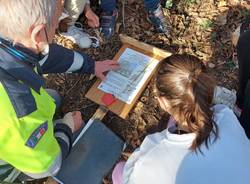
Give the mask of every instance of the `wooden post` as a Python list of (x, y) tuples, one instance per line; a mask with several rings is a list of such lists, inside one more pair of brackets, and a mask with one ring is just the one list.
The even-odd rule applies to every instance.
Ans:
[(109, 110), (105, 107), (100, 105), (98, 109), (97, 109), (95, 113), (91, 118), (92, 119), (97, 119), (102, 120), (108, 111)]
[(172, 55), (173, 54), (168, 51), (161, 49), (158, 48), (153, 46), (146, 43), (141, 42), (131, 37), (121, 34), (120, 35), (119, 34), (120, 38), (120, 39), (123, 44), (128, 44), (141, 49), (148, 52), (152, 52), (152, 53), (161, 57), (164, 58), (168, 57)]

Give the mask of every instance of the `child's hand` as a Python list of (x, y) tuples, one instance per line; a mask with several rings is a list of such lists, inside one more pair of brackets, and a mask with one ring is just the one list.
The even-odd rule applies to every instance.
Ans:
[(84, 12), (87, 19), (88, 25), (93, 28), (95, 28), (99, 27), (99, 18), (92, 10), (88, 4), (85, 6)]

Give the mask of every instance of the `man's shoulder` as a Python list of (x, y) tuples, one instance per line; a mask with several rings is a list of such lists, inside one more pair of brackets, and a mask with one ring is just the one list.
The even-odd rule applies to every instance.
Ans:
[[(9, 102), (10, 102), (15, 111), (16, 114), (18, 118), (24, 117), (25, 116), (36, 110), (36, 103), (31, 91), (30, 87), (9, 76), (5, 74), (5, 76), (2, 75), (1, 79), (0, 80), (0, 100), (2, 105), (2, 103), (4, 104), (5, 102), (5, 107), (8, 107)], [(4, 110), (8, 111), (8, 108)]]

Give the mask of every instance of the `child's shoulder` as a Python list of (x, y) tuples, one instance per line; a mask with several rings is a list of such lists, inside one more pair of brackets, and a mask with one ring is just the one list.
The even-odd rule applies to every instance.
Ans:
[(213, 118), (214, 120), (218, 125), (222, 124), (239, 123), (239, 122), (235, 114), (234, 113), (228, 106), (220, 104), (216, 104), (218, 105), (214, 105), (212, 108), (214, 112), (214, 118)]
[(215, 114), (216, 113), (221, 113), (225, 111), (229, 111), (227, 110), (231, 111), (229, 107), (223, 104), (217, 104), (212, 107), (212, 108)]

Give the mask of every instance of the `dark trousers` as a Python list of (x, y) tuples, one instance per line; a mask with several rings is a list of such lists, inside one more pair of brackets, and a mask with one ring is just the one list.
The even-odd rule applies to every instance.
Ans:
[[(107, 12), (113, 12), (114, 9), (115, 11), (116, 5), (116, 0), (101, 0), (101, 7), (102, 11)], [(144, 0), (144, 4), (147, 11), (153, 11), (157, 9), (160, 2), (160, 0)]]
[(242, 110), (240, 121), (242, 125), (245, 130), (248, 137), (250, 138), (250, 30), (241, 34), (238, 42), (237, 49), (238, 58), (239, 64), (239, 86), (237, 94), (237, 104)]

